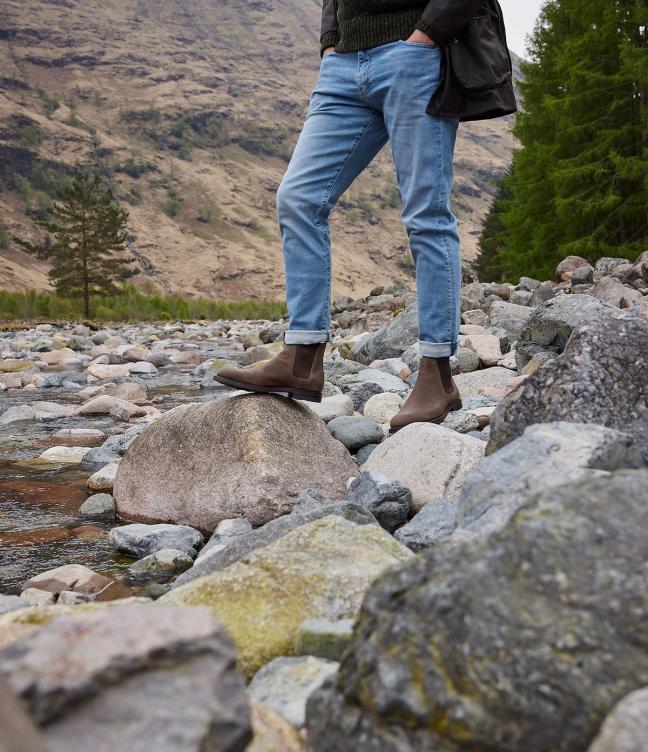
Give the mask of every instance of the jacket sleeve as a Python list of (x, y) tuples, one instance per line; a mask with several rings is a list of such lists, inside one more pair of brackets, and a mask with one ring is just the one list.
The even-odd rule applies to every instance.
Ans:
[(429, 0), (415, 26), (429, 36), (437, 43), (441, 44), (446, 42), (457, 34), (477, 12), (484, 3), (484, 0)]
[(339, 37), (337, 19), (337, 0), (323, 0), (320, 37), (320, 58), (325, 48), (336, 45)]

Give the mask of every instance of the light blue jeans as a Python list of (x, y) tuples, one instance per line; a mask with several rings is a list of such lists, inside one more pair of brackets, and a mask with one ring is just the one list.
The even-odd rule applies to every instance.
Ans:
[(323, 57), (302, 130), (276, 195), (277, 214), (282, 238), (289, 325), (282, 338), (286, 344), (306, 344), (330, 340), (331, 250), (328, 217), (337, 200), (389, 140), (391, 146), (402, 203), (401, 219), (405, 226), (415, 267), (418, 303), (420, 355), (438, 357), (452, 355), (457, 347), (460, 319), (461, 262), (456, 219), (449, 206), (453, 179), (453, 153), (459, 119), (433, 117), (424, 111), (440, 80), (441, 51), (436, 45), (399, 40), (349, 53), (328, 52)]

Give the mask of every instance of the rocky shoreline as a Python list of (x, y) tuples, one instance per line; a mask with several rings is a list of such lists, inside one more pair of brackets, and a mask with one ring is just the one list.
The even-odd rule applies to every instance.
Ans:
[(49, 324), (0, 333), (0, 536), (4, 576), (0, 599), (0, 695), (9, 712), (0, 713), (0, 733), (12, 750), (107, 750), (120, 743), (132, 750), (375, 752), (490, 750), (494, 752), (638, 752), (648, 746), (647, 580), (648, 448), (648, 251), (633, 263), (604, 257), (594, 267), (574, 256), (561, 261), (551, 282), (522, 278), (518, 284), (464, 284), (460, 346), (451, 363), (464, 405), (439, 425), (417, 423), (388, 437), (388, 423), (416, 381), (418, 361), (416, 295), (398, 286), (379, 288), (363, 299), (337, 298), (332, 305), (334, 339), (325, 353), (325, 389), (321, 404), (233, 391), (213, 381), (222, 365), (255, 363), (280, 351), (286, 321), (230, 321), (119, 325), (94, 330), (84, 325)]

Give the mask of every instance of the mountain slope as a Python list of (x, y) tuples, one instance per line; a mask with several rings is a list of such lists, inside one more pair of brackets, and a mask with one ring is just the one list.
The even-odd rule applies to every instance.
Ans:
[[(33, 231), (24, 208), (45, 206), (73, 165), (91, 160), (111, 178), (118, 198), (129, 212), (130, 248), (142, 268), (135, 284), (151, 281), (157, 290), (235, 300), (250, 297), (283, 297), (283, 262), (275, 205), (275, 192), (300, 131), (319, 66), (318, 38), (321, 3), (317, 0), (105, 0), (3, 0), (0, 18), (0, 220), (9, 231), (29, 236)], [(389, 144), (342, 197), (332, 214), (334, 294), (365, 294), (371, 287), (399, 278), (412, 280), (411, 257), (399, 215), (401, 207)], [(509, 118), (461, 126), (457, 147), (455, 209), (460, 221), (464, 259), (473, 259), (481, 221), (494, 193), (494, 181), (506, 170), (513, 144)], [(0, 251), (0, 287), (47, 289), (46, 267), (7, 243)]]

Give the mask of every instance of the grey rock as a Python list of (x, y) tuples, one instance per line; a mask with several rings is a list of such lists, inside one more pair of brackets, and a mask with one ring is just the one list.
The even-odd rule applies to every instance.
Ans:
[(643, 688), (635, 691), (623, 698), (613, 709), (604, 722), (597, 736), (588, 749), (588, 752), (644, 752), (648, 747), (648, 688)]
[(541, 283), (541, 282), (532, 278), (527, 277), (523, 276), (522, 278), (521, 276), (517, 287), (518, 290), (527, 291), (532, 291), (538, 287)]
[(510, 301), (513, 304), (525, 306), (528, 306), (532, 295), (531, 291), (525, 290), (519, 289), (521, 290), (516, 290), (511, 294)]
[(645, 376), (648, 371), (648, 320), (632, 310), (624, 311), (606, 306), (604, 311), (592, 315), (574, 331), (563, 354), (546, 363), (503, 399), (491, 419), (491, 437), (487, 450), (487, 455), (516, 438), (531, 424), (564, 420), (576, 423), (595, 423), (632, 434), (643, 448), (644, 459), (648, 462), (648, 380)]
[(412, 495), (410, 489), (381, 471), (374, 470), (362, 472), (353, 479), (347, 490), (345, 500), (356, 504), (372, 513), (382, 527), (391, 532), (406, 522), (412, 505)]
[(475, 351), (465, 347), (458, 347), (455, 353), (451, 358), (451, 367), (454, 374), (458, 372), (465, 373), (472, 372), (478, 369), (480, 364), (479, 357)]
[(449, 412), (448, 414), (441, 424), (443, 427), (448, 428), (459, 433), (467, 434), (471, 432), (479, 429), (479, 422), (476, 416), (473, 414), (464, 410)]
[(496, 366), (494, 367), (483, 369), (470, 373), (466, 373), (458, 374), (453, 378), (459, 389), (462, 399), (469, 397), (477, 396), (480, 389), (485, 388), (489, 388), (504, 389), (515, 378), (515, 374), (510, 370), (506, 368)]
[(239, 536), (247, 534), (253, 529), (251, 524), (246, 518), (235, 518), (221, 521), (217, 526), (214, 532), (199, 553), (198, 558), (208, 555), (214, 548), (225, 545), (226, 543)]
[(368, 444), (375, 443), (379, 443), (384, 437), (384, 432), (380, 425), (370, 418), (363, 416), (340, 416), (330, 421), (327, 426), (333, 437), (344, 444), (345, 447), (351, 451), (356, 450)]
[(574, 255), (570, 255), (563, 259), (557, 266), (555, 270), (555, 280), (559, 282), (568, 277), (577, 269), (584, 266), (587, 267), (591, 265), (589, 263), (585, 258)]
[(507, 330), (517, 336), (532, 314), (532, 309), (524, 305), (519, 305), (514, 303), (497, 300), (492, 303), (489, 309), (489, 317), (491, 325), (497, 325), (501, 326), (506, 325)]
[(44, 752), (44, 741), (37, 727), (29, 716), (19, 700), (1, 680), (0, 683), (0, 727), (1, 739), (0, 743), (2, 752)]
[(622, 266), (628, 263), (627, 259), (615, 257), (601, 257), (596, 261), (594, 269), (594, 280), (597, 281), (603, 277), (611, 274), (617, 267)]
[(231, 639), (208, 609), (135, 604), (114, 606), (89, 612), (62, 614), (50, 623), (0, 650), (0, 675), (43, 730), (48, 752), (92, 749), (101, 752), (121, 748), (140, 752), (151, 749), (163, 752), (243, 752), (252, 736), (243, 678), (235, 670), (235, 650)]
[(525, 342), (529, 342), (545, 350), (551, 349), (558, 353), (563, 351), (569, 338), (576, 327), (581, 323), (589, 321), (594, 315), (602, 311), (613, 308), (608, 304), (600, 301), (587, 294), (576, 294), (572, 295), (560, 295), (539, 306), (533, 311), (520, 335), (520, 341), (517, 346), (518, 352), (523, 353), (522, 346)]
[(361, 412), (364, 408), (365, 404), (371, 396), (382, 393), (384, 391), (378, 383), (372, 382), (357, 382), (345, 386), (344, 391), (345, 395), (352, 399), (354, 410)]
[(312, 694), (307, 704), (308, 739), (312, 752), (402, 752), (413, 750), (523, 752), (584, 752), (611, 708), (629, 692), (648, 685), (648, 581), (639, 570), (648, 557), (647, 470), (621, 470), (613, 474), (542, 490), (531, 498), (503, 531), (482, 542), (437, 546), (380, 578), (368, 591), (350, 644), (337, 675)]
[(0, 594), (0, 615), (26, 607), (30, 605), (26, 600), (17, 595), (4, 595)]
[(487, 314), (479, 308), (474, 308), (476, 309), (463, 311), (461, 318), (463, 323), (467, 324), (485, 326), (489, 324), (489, 319)]
[(137, 580), (146, 580), (165, 579), (169, 578), (186, 570), (192, 566), (193, 562), (193, 558), (183, 551), (167, 548), (165, 548), (150, 554), (130, 565), (128, 569), (130, 575)]
[(0, 425), (7, 425), (11, 423), (22, 421), (32, 421), (41, 422), (42, 420), (31, 405), (15, 405), (10, 407), (0, 414)]
[(456, 530), (458, 506), (457, 502), (444, 499), (427, 501), (415, 516), (405, 525), (395, 532), (394, 537), (400, 542), (416, 552), (425, 550), (450, 537)]
[(533, 291), (528, 304), (532, 309), (551, 299), (556, 295), (556, 288), (549, 282), (544, 282)]
[(109, 539), (112, 546), (119, 552), (136, 558), (140, 558), (164, 549), (173, 549), (185, 552), (193, 558), (197, 555), (197, 548), (203, 544), (203, 536), (199, 531), (191, 527), (183, 525), (161, 524), (150, 525), (135, 523), (113, 528), (109, 533)]
[(575, 285), (591, 284), (593, 281), (594, 268), (588, 264), (578, 268), (572, 273), (571, 282), (572, 286)]
[(79, 516), (83, 518), (98, 520), (114, 520), (115, 516), (115, 508), (114, 499), (111, 494), (103, 493), (99, 493), (89, 496), (79, 509)]
[(616, 430), (593, 424), (556, 422), (528, 426), (522, 435), (486, 458), (471, 471), (464, 482), (458, 506), (458, 524), (482, 535), (501, 529), (515, 512), (525, 503), (529, 493), (541, 487), (550, 488), (583, 478), (606, 473), (621, 468), (640, 468), (644, 466), (639, 445), (634, 437)]
[(393, 318), (390, 322), (383, 326), (359, 344), (352, 347), (349, 355), (350, 359), (367, 364), (374, 360), (401, 356), (404, 351), (418, 340), (418, 316), (416, 304), (412, 304), (404, 311)]
[(364, 446), (357, 450), (353, 456), (358, 465), (362, 465), (369, 457), (372, 452), (380, 445), (376, 443), (371, 443)]
[(250, 696), (259, 701), (281, 716), (297, 729), (302, 728), (305, 722), (306, 702), (311, 693), (322, 685), (325, 679), (335, 674), (338, 667), (337, 662), (311, 656), (278, 657), (259, 670), (252, 679), (248, 689)]
[(334, 621), (320, 618), (305, 620), (299, 625), (295, 639), (295, 646), (294, 651), (296, 655), (310, 655), (338, 662), (342, 657), (351, 640), (354, 623), (354, 619), (342, 619)]
[(378, 385), (383, 392), (393, 392), (401, 394), (407, 390), (407, 384), (398, 377), (377, 368), (365, 368), (355, 374), (344, 375), (338, 378), (336, 384), (346, 393), (346, 387), (360, 383), (374, 383)]
[(196, 560), (192, 568), (179, 575), (173, 584), (174, 588), (197, 578), (222, 570), (241, 559), (251, 552), (266, 546), (301, 526), (330, 515), (337, 515), (358, 525), (371, 524), (378, 525), (374, 516), (368, 511), (356, 504), (345, 502), (337, 502), (314, 507), (308, 504), (295, 506), (291, 514), (275, 519), (263, 526), (252, 530), (248, 533), (232, 537), (209, 551), (207, 555)]

